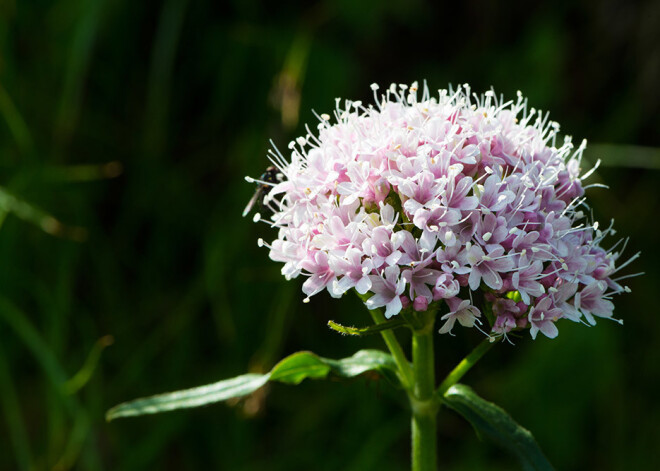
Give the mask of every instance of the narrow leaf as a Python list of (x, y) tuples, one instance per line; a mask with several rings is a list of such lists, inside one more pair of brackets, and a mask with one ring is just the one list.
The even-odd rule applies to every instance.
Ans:
[(401, 318), (395, 318), (385, 322), (365, 327), (360, 327), (344, 326), (331, 320), (328, 322), (328, 326), (333, 330), (343, 335), (362, 336), (376, 333), (392, 329), (406, 325), (406, 322)]
[(33, 146), (31, 137), (27, 126), (23, 118), (8, 94), (4, 88), (0, 83), (0, 113), (4, 118), (19, 148), (24, 154), (29, 152)]
[(110, 421), (116, 418), (151, 414), (180, 409), (196, 407), (250, 394), (261, 387), (268, 381), (270, 374), (246, 374), (234, 378), (207, 385), (179, 391), (151, 396), (120, 404), (109, 410), (106, 415), (106, 420)]
[(498, 406), (481, 398), (470, 387), (460, 384), (456, 384), (448, 389), (444, 395), (443, 402), (470, 422), (480, 436), (485, 436), (512, 452), (516, 455), (525, 470), (536, 471), (550, 471), (554, 469), (544, 455), (539, 446), (530, 432), (515, 422), (508, 413)]
[(86, 385), (91, 378), (97, 366), (104, 349), (111, 345), (114, 341), (113, 336), (106, 335), (98, 340), (94, 345), (83, 366), (75, 375), (64, 384), (64, 389), (66, 393), (73, 394)]
[(15, 196), (5, 188), (0, 185), (0, 210), (12, 213), (19, 218), (27, 222), (35, 225), (45, 232), (55, 236), (65, 237), (73, 240), (80, 241), (84, 240), (87, 234), (86, 230), (83, 228), (64, 225), (52, 216), (33, 205)]
[(397, 366), (391, 355), (377, 350), (361, 350), (351, 357), (339, 360), (327, 359), (306, 351), (294, 353), (281, 361), (267, 374), (247, 374), (205, 386), (138, 399), (115, 406), (106, 413), (107, 421), (122, 417), (150, 414), (205, 405), (247, 395), (260, 388), (270, 380), (296, 385), (308, 378), (317, 379), (325, 378), (331, 373), (344, 378), (354, 377), (369, 371), (377, 371), (389, 379), (396, 378)]
[(34, 468), (28, 435), (13, 379), (1, 345), (0, 346), (0, 404), (3, 410), (6, 423), (8, 430), (8, 440), (13, 450), (16, 461), (17, 469), (27, 471)]

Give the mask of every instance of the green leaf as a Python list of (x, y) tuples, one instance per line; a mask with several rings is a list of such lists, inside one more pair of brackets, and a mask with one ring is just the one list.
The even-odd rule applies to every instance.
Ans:
[(481, 398), (470, 387), (460, 384), (456, 384), (447, 390), (443, 398), (445, 404), (468, 420), (480, 436), (486, 436), (501, 446), (514, 453), (518, 458), (525, 470), (542, 471), (550, 471), (554, 469), (544, 455), (531, 433), (526, 429), (515, 422), (508, 413), (498, 406)]
[(12, 213), (19, 218), (27, 222), (35, 225), (45, 232), (51, 235), (65, 237), (78, 241), (83, 241), (86, 237), (87, 233), (84, 228), (67, 226), (63, 224), (53, 217), (44, 211), (14, 195), (5, 188), (0, 185), (0, 211), (7, 213)]
[(298, 352), (282, 360), (271, 370), (270, 379), (294, 385), (300, 384), (305, 378), (325, 378), (329, 373), (331, 368), (328, 363), (321, 358), (311, 352)]
[(17, 469), (23, 470), (27, 471), (34, 468), (33, 463), (33, 458), (30, 449), (30, 444), (17, 393), (8, 363), (5, 358), (5, 354), (0, 343), (0, 406), (2, 406), (6, 423), (8, 430), (8, 441), (12, 447), (16, 461)]
[(324, 359), (326, 363), (331, 364), (333, 373), (343, 377), (352, 377), (357, 376), (368, 371), (377, 371), (387, 375), (392, 372), (396, 373), (397, 369), (396, 364), (391, 354), (378, 350), (360, 350), (350, 357), (339, 360), (334, 360)]
[(348, 378), (357, 376), (368, 371), (376, 371), (391, 379), (396, 376), (397, 368), (393, 358), (387, 353), (376, 350), (362, 350), (348, 358), (337, 360), (320, 357), (311, 352), (297, 352), (280, 361), (268, 374), (247, 374), (204, 386), (142, 398), (120, 404), (109, 410), (105, 416), (108, 421), (121, 417), (136, 416), (164, 412), (179, 409), (197, 407), (247, 395), (257, 390), (269, 381), (275, 381), (297, 385), (305, 379), (321, 379), (327, 377), (331, 372), (340, 377)]
[(328, 322), (328, 326), (333, 330), (343, 335), (362, 336), (377, 333), (386, 330), (388, 330), (400, 327), (407, 324), (403, 318), (394, 318), (382, 323), (360, 328), (358, 327), (344, 326), (331, 320)]
[(82, 368), (70, 379), (63, 386), (66, 393), (73, 394), (86, 385), (91, 378), (97, 366), (104, 349), (111, 345), (114, 341), (112, 336), (107, 335), (101, 338), (95, 343)]
[(263, 386), (269, 379), (270, 374), (247, 374), (230, 379), (207, 385), (184, 390), (147, 397), (120, 404), (109, 410), (106, 415), (106, 420), (110, 421), (116, 418), (158, 413), (179, 409), (196, 407), (214, 403), (237, 397), (241, 397), (251, 393)]
[(33, 148), (33, 144), (28, 127), (20, 113), (11, 99), (9, 95), (2, 85), (0, 83), (0, 115), (4, 117), (9, 129), (22, 153), (26, 154)]

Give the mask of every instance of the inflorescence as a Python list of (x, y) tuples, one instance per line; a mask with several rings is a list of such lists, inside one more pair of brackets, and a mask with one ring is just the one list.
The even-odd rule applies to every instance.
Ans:
[(489, 91), (480, 96), (471, 93), (468, 85), (442, 90), (432, 99), (425, 84), (419, 100), (417, 83), (410, 86), (393, 84), (381, 96), (373, 84), (376, 106), (337, 99), (334, 120), (328, 115), (319, 116), (318, 134), (310, 131), (289, 144), (289, 160), (276, 149), (269, 151), (269, 158), (281, 174), (281, 181), (258, 181), (271, 187), (262, 205), (273, 213), (263, 220), (280, 230), (276, 239), (267, 245), (273, 260), (285, 263), (281, 271), (288, 280), (304, 274), (303, 291), (309, 298), (325, 289), (335, 298), (352, 289), (365, 296), (368, 309), (383, 308), (388, 319), (406, 309), (423, 311), (443, 299), (448, 309), (439, 332), (450, 332), (457, 321), (466, 328), (481, 324), (481, 306), (490, 323), (491, 334), (499, 335), (529, 327), (533, 339), (540, 332), (551, 338), (557, 337), (556, 321), (563, 318), (595, 325), (595, 317), (613, 318), (612, 295), (630, 290), (612, 276), (632, 259), (617, 267), (616, 263), (625, 245), (621, 240), (608, 249), (601, 248), (602, 240), (616, 231), (589, 221), (583, 182), (594, 170), (579, 175), (585, 141), (575, 150), (568, 136), (556, 147), (559, 125), (529, 106), (519, 91), (515, 101), (506, 101)]

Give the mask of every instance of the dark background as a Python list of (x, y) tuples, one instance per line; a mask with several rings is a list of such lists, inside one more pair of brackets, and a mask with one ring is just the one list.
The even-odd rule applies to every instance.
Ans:
[[(660, 445), (658, 271), (658, 178), (660, 174), (660, 4), (656, 1), (501, 2), (343, 1), (320, 2), (63, 0), (58, 2), (2, 0), (0, 8), (0, 314), (0, 469), (167, 470), (196, 469), (266, 470), (400, 470), (409, 467), (408, 411), (401, 396), (381, 380), (308, 381), (297, 387), (276, 384), (243, 402), (106, 423), (103, 413), (116, 403), (143, 395), (204, 384), (245, 372), (267, 370), (282, 356), (305, 348), (327, 357), (343, 357), (363, 347), (382, 348), (380, 338), (356, 339), (337, 336), (324, 326), (329, 318), (350, 325), (368, 325), (366, 310), (351, 296), (336, 302), (323, 293), (304, 305), (299, 280), (285, 282), (256, 238), (273, 239), (275, 232), (240, 215), (254, 188), (242, 179), (264, 171), (269, 137), (282, 148), (314, 120), (311, 110), (332, 111), (335, 96), (371, 101), (369, 84), (428, 80), (431, 90), (469, 81), (476, 92), (491, 88), (513, 99), (518, 88), (578, 140), (589, 138), (588, 160), (604, 160), (593, 181), (605, 181), (612, 189), (588, 191), (595, 215), (604, 225), (614, 216), (620, 237), (631, 237), (626, 254), (644, 253), (626, 272), (647, 272), (629, 283), (634, 293), (616, 299), (616, 314), (626, 325), (601, 320), (595, 329), (562, 321), (557, 340), (521, 338), (514, 345), (500, 344), (465, 378), (481, 395), (501, 405), (532, 432), (558, 470), (655, 470)], [(487, 442), (480, 442), (466, 422), (446, 409), (439, 417), (440, 462), (446, 470), (516, 469), (514, 460)], [(482, 338), (478, 332), (458, 329), (456, 337), (436, 336), (438, 375), (445, 373)], [(114, 340), (93, 369), (99, 346), (109, 343)], [(82, 368), (77, 390), (69, 381)]]

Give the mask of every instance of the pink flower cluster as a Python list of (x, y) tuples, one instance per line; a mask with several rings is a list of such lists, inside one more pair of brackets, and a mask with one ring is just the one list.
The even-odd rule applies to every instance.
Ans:
[(529, 106), (519, 91), (516, 101), (505, 101), (490, 91), (480, 96), (471, 93), (468, 85), (442, 91), (433, 99), (425, 85), (418, 100), (418, 86), (393, 85), (380, 96), (374, 83), (375, 106), (338, 99), (333, 121), (329, 115), (319, 115), (318, 133), (309, 132), (290, 144), (290, 160), (271, 150), (271, 161), (283, 175), (282, 182), (259, 182), (271, 186), (263, 204), (273, 212), (267, 221), (280, 231), (273, 243), (258, 242), (270, 248), (270, 258), (283, 263), (282, 273), (289, 279), (304, 275), (303, 291), (309, 298), (325, 289), (335, 298), (352, 289), (367, 297), (368, 309), (383, 308), (388, 319), (405, 309), (425, 311), (430, 304), (445, 301), (440, 333), (450, 332), (457, 321), (468, 328), (481, 323), (482, 313), (489, 319), (493, 335), (529, 327), (533, 339), (539, 331), (553, 339), (557, 334), (556, 321), (563, 318), (595, 324), (595, 317), (612, 318), (613, 310), (612, 295), (629, 290), (612, 278), (622, 245), (603, 250), (599, 243), (615, 230), (587, 221), (583, 181), (591, 172), (580, 177), (584, 143), (575, 151), (569, 137), (556, 147), (559, 126)]

